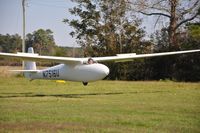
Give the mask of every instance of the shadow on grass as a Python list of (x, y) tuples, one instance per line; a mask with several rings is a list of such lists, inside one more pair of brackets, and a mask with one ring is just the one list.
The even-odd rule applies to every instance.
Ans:
[(148, 93), (169, 93), (169, 91), (142, 91), (140, 92), (137, 91), (133, 92), (115, 92), (99, 93), (93, 93), (77, 94), (39, 94), (31, 92), (23, 93), (0, 93), (0, 95), (2, 95), (2, 94), (6, 96), (1, 96), (0, 97), (1, 98), (10, 98), (25, 97), (53, 97), (68, 98), (81, 98), (85, 96), (94, 96), (109, 95), (116, 95), (129, 94), (133, 94)]

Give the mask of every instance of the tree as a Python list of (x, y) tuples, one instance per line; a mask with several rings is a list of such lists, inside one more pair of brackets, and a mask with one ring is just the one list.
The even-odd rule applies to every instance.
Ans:
[(5, 34), (7, 35), (1, 35), (0, 33), (0, 50), (1, 52), (16, 53), (17, 51), (21, 51), (21, 45), (22, 41), (21, 37), (17, 34), (13, 35)]
[(71, 0), (77, 3), (78, 5), (70, 10), (71, 14), (79, 17), (79, 19), (69, 20), (67, 19), (63, 20), (76, 30), (70, 33), (72, 37), (76, 36), (77, 41), (81, 46), (85, 48), (85, 54), (88, 56), (96, 56), (115, 55), (116, 53), (129, 52), (134, 52), (133, 48), (138, 47), (139, 42), (144, 35), (144, 31), (137, 27), (139, 27), (141, 21), (134, 16), (132, 16), (128, 9), (128, 3), (124, 0), (109, 0), (111, 1), (103, 0)]
[(55, 42), (52, 34), (54, 33), (49, 29), (45, 30), (44, 29), (40, 29), (36, 31), (35, 31), (31, 34), (32, 33), (27, 34), (26, 39), (27, 37), (26, 42), (26, 47), (27, 45), (26, 49), (28, 49), (28, 47), (33, 47), (36, 53), (38, 53), (44, 55), (54, 55), (54, 49), (56, 45), (55, 46)]
[[(12, 35), (9, 34), (3, 35), (0, 34), (0, 52), (10, 53), (14, 53), (18, 52), (22, 50), (22, 40), (20, 36), (18, 34)], [(0, 61), (0, 65), (13, 65), (20, 64), (20, 62), (15, 60), (12, 61), (16, 61), (11, 63), (10, 61), (5, 59), (1, 59)]]
[[(177, 81), (199, 81), (200, 79), (200, 58), (199, 53), (194, 53), (192, 54), (184, 54), (172, 56), (161, 57), (151, 58), (146, 60), (147, 70), (148, 74), (147, 72), (148, 77), (150, 80), (169, 79)], [(180, 44), (180, 50), (199, 49), (200, 49), (200, 24), (198, 23), (189, 23), (185, 28), (185, 32), (182, 32), (177, 38), (177, 40), (181, 40), (179, 46)], [(154, 38), (156, 45), (155, 49), (153, 50), (156, 52), (162, 52), (167, 50), (168, 46), (168, 36), (166, 32), (166, 30), (161, 30), (160, 32), (156, 32), (156, 34), (154, 34)]]
[[(200, 81), (200, 53), (193, 53), (195, 54), (181, 55), (180, 54), (179, 58), (177, 58), (176, 63), (174, 67), (174, 71), (173, 78), (179, 81)], [(200, 23), (188, 23), (186, 27), (186, 34), (183, 34), (181, 38), (179, 39), (183, 40), (181, 44), (181, 48), (182, 50), (191, 49), (200, 49)]]
[(198, 0), (191, 0), (187, 1), (181, 0), (132, 0), (133, 10), (137, 12), (141, 13), (148, 16), (158, 16), (157, 20), (161, 18), (162, 17), (166, 18), (169, 20), (169, 24), (167, 28), (169, 43), (169, 49), (173, 50), (174, 49), (179, 49), (179, 45), (177, 41), (177, 33), (181, 26), (185, 25), (186, 23), (195, 19), (200, 15), (200, 1)]
[[(71, 14), (80, 17), (72, 20), (67, 19), (63, 20), (75, 29), (75, 30), (70, 33), (72, 37), (76, 37), (77, 41), (82, 47), (84, 50), (84, 56), (110, 56), (115, 55), (121, 53), (131, 53), (135, 52), (140, 53), (148, 52), (148, 43), (142, 43), (142, 39), (145, 35), (143, 29), (139, 28), (141, 21), (136, 16), (132, 15), (129, 9), (129, 3), (125, 0), (71, 0), (78, 5), (70, 9)], [(107, 64), (111, 69), (110, 79), (120, 79), (124, 75), (123, 77), (125, 77), (129, 63), (123, 64), (118, 63), (116, 64), (111, 64), (109, 63)]]

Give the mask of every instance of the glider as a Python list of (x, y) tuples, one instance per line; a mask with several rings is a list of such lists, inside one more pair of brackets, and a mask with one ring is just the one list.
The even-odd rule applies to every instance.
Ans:
[[(11, 53), (0, 53), (0, 57), (7, 58), (21, 59), (21, 60), (25, 61), (25, 65), (24, 70), (14, 70), (12, 71), (23, 72), (25, 76), (25, 77), (31, 80), (38, 79), (62, 80), (76, 81), (81, 82), (85, 85), (89, 84), (88, 83), (88, 82), (100, 80), (106, 77), (109, 73), (109, 68), (103, 64), (99, 63), (102, 62), (109, 62), (107, 61), (122, 62), (133, 61), (134, 59), (141, 58), (146, 58), (150, 57), (163, 56), (179, 54), (183, 54), (196, 52), (200, 52), (200, 49), (194, 50), (181, 51), (169, 52), (158, 53), (148, 54), (140, 54), (138, 55), (134, 53), (126, 54), (118, 54), (115, 56), (100, 57), (84, 58), (61, 57), (51, 56), (41, 56), (37, 54), (34, 54), (34, 50), (32, 47), (28, 48), (28, 53), (19, 53), (15, 54)], [(58, 65), (54, 66), (41, 70), (37, 70), (35, 61), (43, 61), (61, 63)]]

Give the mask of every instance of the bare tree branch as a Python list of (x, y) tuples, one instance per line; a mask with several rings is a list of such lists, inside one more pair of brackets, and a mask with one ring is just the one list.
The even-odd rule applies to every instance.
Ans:
[(199, 15), (197, 11), (197, 13), (195, 15), (190, 18), (186, 19), (182, 21), (178, 24), (177, 25), (175, 28), (176, 30), (178, 28), (183, 24), (194, 19)]
[(158, 17), (154, 25), (154, 29), (155, 28), (161, 16), (158, 16)]
[(162, 0), (158, 1), (158, 2), (153, 4), (152, 7), (153, 7), (161, 3), (167, 1), (165, 0)]
[[(143, 5), (136, 3), (130, 3), (129, 1), (129, 4), (131, 4), (135, 6), (141, 7), (143, 8), (139, 11), (143, 10), (150, 9), (161, 11), (163, 11), (169, 13), (169, 10), (164, 7), (159, 7), (155, 5), (155, 4), (151, 6), (152, 5)], [(138, 12), (138, 11), (137, 10), (137, 12)]]
[(163, 16), (170, 18), (171, 18), (171, 16), (163, 13), (147, 13), (140, 11), (138, 11), (138, 12), (148, 16), (156, 15)]
[(169, 10), (163, 7), (161, 8), (153, 6), (149, 7), (149, 8), (161, 11), (164, 11), (168, 13), (171, 12)]
[(197, 0), (194, 4), (194, 5), (180, 14), (184, 15), (191, 12), (194, 8), (198, 6), (199, 0)]

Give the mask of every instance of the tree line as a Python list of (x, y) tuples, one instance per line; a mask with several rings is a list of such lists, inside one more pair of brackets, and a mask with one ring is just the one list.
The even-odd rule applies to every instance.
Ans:
[[(83, 56), (87, 57), (100, 56), (110, 56), (122, 53), (134, 53), (141, 54), (181, 50), (200, 49), (200, 24), (199, 17), (200, 13), (199, 0), (191, 0), (189, 1), (179, 0), (101, 0), (70, 0), (76, 4), (68, 11), (77, 18), (73, 19), (66, 18), (62, 21), (69, 25), (74, 29), (70, 34), (71, 36), (76, 38), (76, 41), (81, 47), (75, 56)], [(168, 79), (178, 81), (200, 81), (200, 57), (198, 52), (193, 54), (188, 54), (142, 59), (136, 59), (132, 62), (120, 63), (107, 63), (111, 72), (107, 78), (114, 80), (116, 79), (121, 80), (153, 80)], [(26, 47), (32, 46), (37, 53), (44, 55), (67, 56), (71, 56), (69, 50), (59, 47), (55, 44), (52, 30), (48, 30), (40, 29), (32, 33), (27, 34), (26, 39)], [(7, 52), (13, 52), (20, 51), (21, 47), (21, 37), (18, 35), (0, 35), (0, 51)], [(142, 27), (143, 17), (139, 17), (142, 15), (153, 17), (157, 21), (152, 25), (157, 25), (159, 21), (166, 21), (164, 26), (151, 35), (150, 39), (147, 39), (147, 34), (144, 27)]]
[[(199, 20), (200, 12), (200, 0), (194, 0), (186, 1), (182, 0), (70, 0), (76, 4), (68, 11), (77, 18), (73, 19), (64, 19), (65, 23), (70, 25), (74, 29), (70, 34), (71, 36), (76, 38), (77, 42), (84, 50), (84, 56), (108, 56), (120, 53), (135, 53), (140, 54), (160, 52), (181, 50), (198, 49), (200, 48), (200, 24)], [(110, 79), (137, 80), (151, 80), (168, 79), (180, 81), (200, 81), (200, 57), (198, 52), (194, 54), (185, 55), (177, 55), (173, 56), (144, 59), (138, 59), (133, 62), (123, 63), (110, 63), (106, 64), (111, 68), (111, 73), (108, 78)], [(154, 24), (150, 21), (149, 23), (156, 26), (159, 21), (166, 21), (163, 27), (152, 34), (150, 39), (145, 39), (146, 35), (145, 28), (141, 26), (143, 19), (142, 15), (152, 17), (156, 20)]]
[[(29, 47), (33, 47), (34, 48), (34, 52), (39, 54), (42, 55), (58, 56), (81, 57), (83, 52), (82, 51), (80, 48), (64, 47), (56, 45), (53, 35), (53, 32), (49, 29), (38, 29), (32, 33), (28, 33), (26, 36), (25, 45), (26, 43), (26, 52)], [(0, 34), (0, 52), (12, 53), (21, 52), (22, 50), (22, 40), (21, 36), (17, 34), (13, 35), (8, 34), (4, 35)], [(16, 60), (12, 61), (12, 62), (8, 60), (2, 59), (0, 61), (0, 65), (21, 65), (21, 62)], [(44, 63), (39, 63), (39, 65), (45, 65), (49, 66), (53, 64), (52, 63), (46, 62)]]

